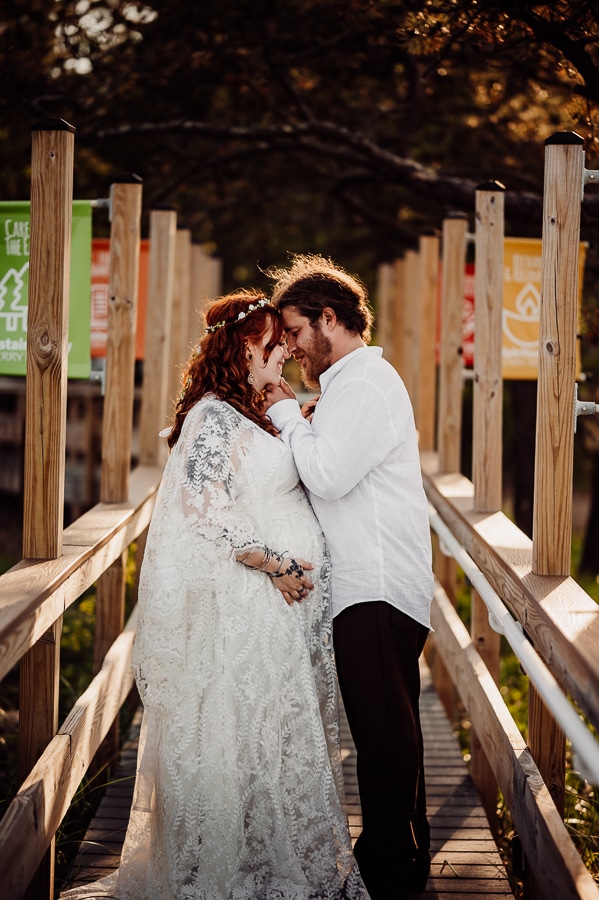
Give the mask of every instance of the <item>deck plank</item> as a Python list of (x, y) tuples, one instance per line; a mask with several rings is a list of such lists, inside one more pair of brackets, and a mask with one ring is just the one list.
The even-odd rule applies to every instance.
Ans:
[[(422, 681), (421, 712), (425, 749), (425, 769), (428, 809), (431, 827), (431, 873), (425, 891), (418, 896), (423, 900), (476, 900), (504, 900), (512, 894), (502, 861), (454, 735), (432, 683), (427, 664), (422, 660), (421, 669)], [(141, 718), (138, 713), (112, 783), (107, 789), (88, 831), (65, 889), (103, 877), (118, 867), (122, 845), (126, 831), (135, 776), (137, 743)], [(356, 774), (356, 754), (345, 715), (341, 710), (341, 738), (348, 821), (353, 843), (361, 833), (362, 821)]]

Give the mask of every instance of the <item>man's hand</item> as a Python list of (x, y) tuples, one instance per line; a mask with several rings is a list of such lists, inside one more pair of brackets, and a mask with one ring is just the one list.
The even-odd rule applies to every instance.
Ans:
[(319, 396), (316, 396), (305, 402), (301, 408), (302, 416), (311, 422), (313, 417), (314, 411), (319, 399)]
[(281, 400), (288, 399), (296, 399), (296, 395), (284, 378), (281, 378), (279, 385), (274, 384), (270, 384), (265, 387), (265, 397), (263, 403), (263, 409), (266, 411), (275, 403)]

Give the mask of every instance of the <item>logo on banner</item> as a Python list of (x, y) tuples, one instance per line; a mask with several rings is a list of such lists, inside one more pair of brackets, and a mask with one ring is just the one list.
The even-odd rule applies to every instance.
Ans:
[(514, 301), (514, 310), (503, 308), (503, 334), (514, 346), (537, 352), (538, 346), (538, 328), (540, 316), (540, 290), (533, 284), (528, 282), (518, 293)]
[[(30, 239), (30, 201), (2, 201), (0, 205), (0, 320), (0, 374), (22, 376), (26, 375)], [(90, 340), (89, 336), (91, 245), (91, 201), (73, 201), (72, 240), (70, 280), (68, 350), (68, 377), (88, 378), (90, 370)]]
[(28, 309), (29, 233), (29, 218), (17, 219), (8, 216), (4, 222), (4, 253), (6, 264), (0, 278), (0, 362), (10, 363), (19, 362), (26, 354), (27, 317)]

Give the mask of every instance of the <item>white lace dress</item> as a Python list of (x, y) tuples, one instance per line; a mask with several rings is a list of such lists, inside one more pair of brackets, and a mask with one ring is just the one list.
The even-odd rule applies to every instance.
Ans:
[[(342, 783), (338, 728), (338, 696), (331, 641), (330, 570), (321, 532), (298, 478), (289, 448), (224, 403), (209, 395), (192, 408), (166, 466), (148, 536), (139, 589), (139, 621), (133, 660), (144, 712), (134, 804), (119, 871), (107, 880), (67, 893), (67, 897), (109, 896), (129, 900), (361, 900), (368, 897), (356, 867), (342, 807)], [(236, 553), (265, 546), (314, 562), (314, 589), (303, 603), (288, 606), (269, 576), (238, 563)]]

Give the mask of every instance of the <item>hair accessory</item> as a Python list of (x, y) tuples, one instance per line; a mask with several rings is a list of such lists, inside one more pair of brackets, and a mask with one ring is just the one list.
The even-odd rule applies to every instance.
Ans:
[(214, 325), (205, 327), (206, 332), (213, 332), (222, 327), (228, 324), (240, 321), (246, 317), (247, 315), (256, 310), (267, 305), (270, 305), (270, 300), (263, 298), (253, 303), (251, 303), (246, 311), (242, 311), (237, 315), (236, 319), (229, 320), (225, 320), (218, 322)]

